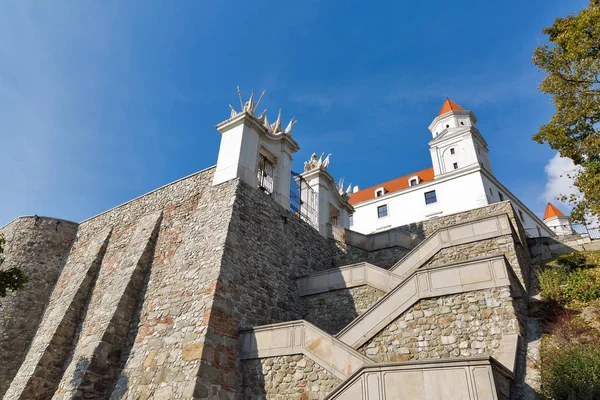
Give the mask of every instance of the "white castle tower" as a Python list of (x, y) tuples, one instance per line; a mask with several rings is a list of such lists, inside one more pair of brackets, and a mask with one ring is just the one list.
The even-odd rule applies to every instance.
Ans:
[(464, 109), (449, 99), (446, 99), (438, 115), (429, 126), (433, 139), (429, 144), (435, 177), (446, 174), (475, 165), (480, 165), (490, 173), (492, 173), (487, 144), (476, 127), (476, 116), (470, 111)]

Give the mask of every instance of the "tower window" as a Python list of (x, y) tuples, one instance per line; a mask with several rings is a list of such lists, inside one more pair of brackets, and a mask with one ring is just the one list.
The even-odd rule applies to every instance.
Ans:
[(504, 197), (502, 193), (500, 192), (498, 192), (498, 193), (500, 200), (500, 201), (504, 201)]
[(382, 218), (388, 216), (388, 210), (387, 205), (383, 205), (377, 207), (378, 218)]
[(464, 125), (464, 121), (459, 122), (462, 124), (460, 125)]
[(453, 148), (451, 148), (450, 151), (451, 154), (455, 154), (455, 149)]
[(521, 210), (518, 210), (519, 216), (521, 221), (524, 222), (524, 218), (523, 214)]
[(446, 126), (446, 128), (449, 128), (450, 127), (448, 123)]
[(258, 187), (266, 193), (270, 195), (273, 191), (274, 183), (273, 175), (274, 177), (274, 164), (266, 157), (261, 153), (259, 153), (259, 160), (257, 173)]
[(456, 163), (453, 163), (453, 165), (454, 169), (458, 169), (458, 163), (454, 162)]
[(493, 199), (493, 193), (492, 188), (489, 188), (490, 195)]
[(349, 226), (353, 226), (354, 224), (353, 218), (353, 214), (350, 214), (349, 217)]
[(433, 191), (427, 192), (424, 194), (425, 198), (425, 203), (428, 204), (436, 203), (437, 201), (436, 193), (435, 190)]
[(410, 182), (410, 186), (414, 186), (417, 185), (417, 179), (411, 179)]

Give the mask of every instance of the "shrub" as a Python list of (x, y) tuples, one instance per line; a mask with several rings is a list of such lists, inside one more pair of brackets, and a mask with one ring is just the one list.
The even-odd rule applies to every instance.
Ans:
[(562, 254), (557, 257), (556, 261), (558, 265), (564, 268), (568, 271), (572, 271), (576, 269), (581, 268), (580, 269), (589, 267), (586, 256), (582, 253), (578, 252), (572, 252), (570, 253)]
[(576, 345), (561, 349), (557, 349), (547, 352), (543, 358), (543, 367), (541, 372), (542, 392), (545, 398), (556, 400), (595, 400), (600, 399), (600, 348), (595, 345), (583, 344), (585, 345)]
[(548, 323), (547, 330), (551, 335), (545, 343), (554, 348), (565, 348), (573, 345), (584, 344), (596, 345), (600, 344), (600, 332), (584, 319), (578, 317), (576, 311), (568, 309), (561, 309), (556, 311), (551, 322)]
[(600, 298), (600, 284), (596, 278), (587, 271), (580, 269), (576, 269), (567, 276), (566, 283), (564, 290), (564, 297), (569, 300), (577, 300), (583, 302), (588, 302)]
[(566, 274), (560, 270), (552, 268), (548, 268), (537, 273), (540, 287), (540, 294), (543, 300), (558, 303), (564, 303), (566, 299), (563, 293), (562, 284), (566, 278)]

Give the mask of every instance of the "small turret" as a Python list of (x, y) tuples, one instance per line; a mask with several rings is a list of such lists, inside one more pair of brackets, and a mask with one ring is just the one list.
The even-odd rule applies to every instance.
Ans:
[(570, 218), (562, 213), (557, 207), (550, 203), (548, 203), (544, 215), (543, 221), (552, 231), (558, 235), (569, 235), (574, 234)]

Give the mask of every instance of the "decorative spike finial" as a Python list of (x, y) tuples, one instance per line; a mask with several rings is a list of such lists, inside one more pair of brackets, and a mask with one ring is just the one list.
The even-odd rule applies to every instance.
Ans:
[(299, 121), (295, 120), (295, 117), (292, 117), (290, 121), (285, 129), (284, 133), (291, 135), (292, 133), (292, 129), (294, 125)]
[(243, 103), (242, 98), (241, 91), (239, 86), (237, 86), (237, 88), (240, 104), (241, 109), (243, 112)]
[(263, 97), (266, 92), (266, 90), (262, 90), (264, 91), (262, 92), (260, 97), (255, 107), (254, 108), (253, 113), (254, 113), (260, 104)]

